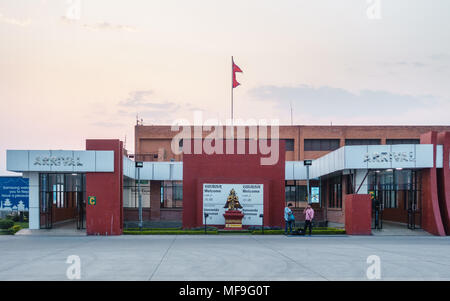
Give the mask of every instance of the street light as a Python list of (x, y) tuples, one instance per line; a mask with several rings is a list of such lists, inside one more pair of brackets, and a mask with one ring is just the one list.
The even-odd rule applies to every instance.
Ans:
[(204, 220), (205, 230), (205, 236), (207, 233), (207, 221), (206, 223), (207, 217), (210, 215), (206, 213), (204, 213), (205, 221)]
[(309, 174), (309, 168), (312, 164), (312, 160), (304, 160), (304, 166), (306, 166), (307, 182), (307, 201), (309, 205), (310, 203), (310, 191)]
[(259, 216), (262, 220), (262, 235), (264, 235), (264, 225), (263, 214), (260, 214)]
[(138, 195), (139, 213), (139, 228), (141, 232), (142, 230), (143, 225), (142, 208), (142, 198), (140, 186), (140, 168), (144, 167), (143, 166), (143, 162), (139, 161), (136, 161), (135, 164), (138, 174)]

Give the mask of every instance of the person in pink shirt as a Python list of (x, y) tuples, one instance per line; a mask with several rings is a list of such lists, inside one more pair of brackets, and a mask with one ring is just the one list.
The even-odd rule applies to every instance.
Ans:
[(311, 236), (312, 230), (312, 221), (314, 217), (314, 211), (311, 206), (312, 205), (307, 205), (307, 206), (303, 212), (305, 215), (305, 219), (304, 232), (306, 235), (306, 230), (308, 226), (309, 228), (309, 236)]

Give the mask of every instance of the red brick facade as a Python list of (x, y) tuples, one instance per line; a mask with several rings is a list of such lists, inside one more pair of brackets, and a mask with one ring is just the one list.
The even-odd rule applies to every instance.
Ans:
[[(442, 144), (449, 139), (450, 126), (279, 126), (279, 139), (288, 140), (294, 147), (285, 150), (284, 160), (289, 161), (300, 161), (306, 159), (316, 159), (333, 150), (313, 151), (305, 150), (305, 139), (337, 139), (339, 143), (338, 147), (346, 146), (346, 139), (378, 139), (381, 144), (387, 144), (387, 139), (410, 139), (421, 140), (421, 143), (433, 143), (423, 135), (431, 131), (439, 132), (439, 143)], [(426, 212), (422, 217), (422, 221), (416, 220), (416, 224), (421, 224), (432, 233), (442, 235), (444, 228), (449, 232), (449, 222), (441, 227), (437, 226), (430, 227), (430, 220), (434, 220), (438, 217), (430, 217), (430, 207), (434, 215), (443, 215), (443, 220), (449, 220), (450, 212), (450, 189), (449, 185), (450, 171), (444, 168), (439, 176), (434, 176), (437, 170), (423, 170), (423, 207)], [(148, 161), (183, 161), (183, 154), (173, 154), (171, 146), (172, 138), (181, 131), (171, 131), (171, 126), (150, 126), (136, 125), (135, 130), (135, 153), (141, 156), (141, 160)], [(345, 221), (346, 204), (345, 199), (348, 177), (342, 175), (342, 203), (340, 207), (330, 207), (328, 203), (328, 179), (323, 179), (321, 196), (322, 200), (321, 206), (315, 208), (316, 212), (316, 220), (323, 220), (344, 225)], [(153, 182), (150, 194), (150, 207), (149, 214), (145, 215), (144, 219), (156, 220), (175, 220), (180, 218), (180, 208), (161, 208), (160, 182)], [(405, 223), (408, 219), (403, 198), (399, 195), (398, 208), (385, 208), (383, 215), (383, 219)], [(303, 221), (303, 207), (293, 209), (298, 221)], [(448, 166), (449, 150), (447, 146), (444, 150), (444, 166)], [(132, 209), (127, 209), (126, 219), (133, 218)], [(201, 137), (206, 138), (212, 131), (203, 131)], [(306, 185), (306, 181), (297, 181), (294, 185)], [(434, 192), (429, 189), (439, 186), (439, 191)], [(246, 137), (248, 138), (249, 130), (245, 128)], [(239, 130), (236, 126), (234, 130), (236, 136)], [(226, 137), (227, 128), (224, 128), (224, 137)], [(437, 144), (437, 138), (432, 141)], [(435, 204), (440, 204), (437, 209)], [(195, 129), (192, 129), (192, 137)], [(432, 198), (436, 201), (428, 201)], [(270, 128), (268, 132), (270, 139)]]

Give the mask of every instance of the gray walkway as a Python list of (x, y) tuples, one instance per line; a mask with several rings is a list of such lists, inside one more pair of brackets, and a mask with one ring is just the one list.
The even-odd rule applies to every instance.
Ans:
[(450, 280), (450, 237), (418, 236), (368, 236), (318, 237), (253, 236), (245, 235), (207, 236), (199, 235), (181, 236), (131, 236), (109, 237), (75, 236), (69, 237), (47, 236), (0, 236), (0, 280), (66, 280), (66, 269), (70, 266), (66, 262), (68, 255), (78, 255), (81, 261), (81, 280), (367, 280), (366, 273), (368, 265), (367, 257), (371, 255), (380, 256), (381, 280)]
[(409, 229), (408, 229), (406, 224), (387, 221), (383, 221), (383, 228), (381, 229), (372, 229), (372, 235), (397, 236), (401, 235), (416, 236), (430, 236), (431, 234), (422, 229), (417, 228), (413, 230)]

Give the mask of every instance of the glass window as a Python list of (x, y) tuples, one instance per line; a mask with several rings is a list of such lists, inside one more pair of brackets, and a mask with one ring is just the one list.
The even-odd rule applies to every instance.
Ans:
[(286, 151), (294, 151), (294, 139), (285, 139), (285, 147)]
[(381, 143), (381, 139), (345, 139), (345, 145), (380, 145)]
[(342, 178), (343, 177), (339, 176), (338, 177), (334, 177), (329, 180), (328, 183), (328, 204), (329, 208), (342, 208)]
[(161, 208), (182, 208), (183, 204), (182, 200), (183, 198), (183, 194), (182, 190), (183, 190), (182, 182), (178, 181), (163, 181), (161, 184)]
[(338, 139), (305, 139), (304, 142), (304, 150), (307, 151), (330, 151), (335, 150), (339, 148), (340, 140)]
[[(285, 199), (286, 205), (290, 203), (292, 203), (293, 207), (296, 208), (304, 207), (306, 203), (306, 194), (307, 190), (306, 185), (300, 185), (294, 181), (290, 181), (285, 183)], [(286, 184), (290, 182), (292, 183), (288, 184)]]
[(386, 144), (390, 145), (397, 144), (420, 144), (420, 139), (386, 139)]
[(402, 209), (414, 208), (414, 210), (418, 210), (420, 206), (420, 195), (421, 188), (420, 171), (412, 170), (389, 170), (377, 172), (375, 171), (370, 172), (369, 177), (369, 191), (374, 191), (376, 197), (385, 208), (395, 209), (396, 208), (404, 208)]

